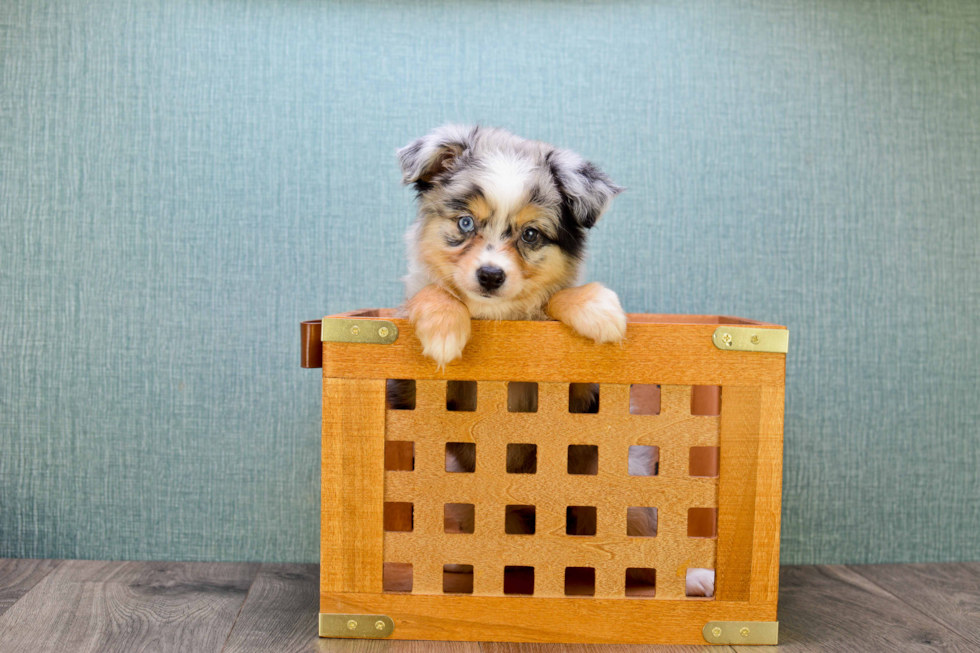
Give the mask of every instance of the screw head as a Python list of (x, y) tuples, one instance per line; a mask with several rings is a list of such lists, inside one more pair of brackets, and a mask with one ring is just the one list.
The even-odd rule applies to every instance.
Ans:
[(723, 342), (727, 345), (731, 346), (733, 339), (731, 335), (731, 334), (727, 333), (723, 333), (721, 337)]
[(751, 336), (750, 341), (753, 345), (758, 345), (760, 341), (760, 339), (758, 335), (755, 335)]
[(352, 630), (356, 628), (358, 623), (354, 620), (348, 620), (347, 625), (348, 629)]
[(714, 637), (720, 637), (722, 633), (722, 629), (721, 628), (717, 626), (713, 628), (711, 632)]
[(358, 326), (355, 325), (350, 328), (350, 333), (355, 336), (358, 335), (360, 330)]
[(744, 627), (739, 630), (741, 637), (748, 637), (750, 633), (750, 631), (748, 627)]
[(375, 623), (375, 628), (379, 631), (380, 631), (384, 630), (385, 626), (384, 622), (380, 620)]
[(378, 331), (378, 335), (383, 338), (388, 336), (389, 334), (389, 329), (386, 327), (381, 327)]

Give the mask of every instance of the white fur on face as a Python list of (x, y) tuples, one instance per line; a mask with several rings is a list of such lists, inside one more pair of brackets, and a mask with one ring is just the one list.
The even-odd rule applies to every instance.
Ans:
[[(460, 286), (472, 295), (476, 301), (505, 301), (519, 295), (523, 287), (521, 270), (515, 263), (513, 256), (503, 252), (499, 242), (490, 244), (482, 249), (472, 268), (459, 270), (468, 278), (462, 280)], [(505, 274), (505, 280), (502, 286), (495, 290), (490, 297), (484, 297), (484, 291), (481, 287), (477, 278), (477, 271), (483, 266), (502, 269)]]
[(528, 189), (534, 169), (527, 160), (497, 152), (492, 152), (481, 163), (484, 173), (480, 180), (484, 196), (494, 209), (496, 224), (505, 225), (508, 217), (526, 204)]
[[(481, 226), (481, 235), (485, 243), (472, 265), (458, 270), (455, 280), (458, 286), (469, 294), (474, 304), (489, 309), (490, 305), (505, 302), (519, 295), (523, 289), (523, 280), (520, 267), (515, 263), (513, 250), (505, 248), (508, 238), (507, 231), (511, 224), (508, 218), (526, 206), (535, 166), (525, 159), (500, 152), (491, 152), (478, 164), (482, 172), (479, 181), (483, 196), (493, 211), (492, 217)], [(505, 283), (490, 294), (481, 288), (476, 273), (483, 266), (502, 269), (505, 274)]]

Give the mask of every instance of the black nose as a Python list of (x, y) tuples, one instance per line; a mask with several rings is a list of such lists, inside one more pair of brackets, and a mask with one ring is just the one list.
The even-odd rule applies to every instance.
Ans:
[(483, 266), (478, 269), (476, 273), (477, 278), (482, 288), (489, 291), (495, 290), (502, 286), (505, 280), (505, 273), (502, 269), (495, 267)]

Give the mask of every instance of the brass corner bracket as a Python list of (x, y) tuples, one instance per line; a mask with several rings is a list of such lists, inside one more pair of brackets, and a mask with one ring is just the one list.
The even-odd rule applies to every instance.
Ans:
[(789, 330), (783, 329), (761, 329), (753, 327), (724, 325), (717, 328), (712, 335), (712, 342), (718, 349), (733, 351), (744, 351), (778, 353), (788, 353)]
[(326, 342), (355, 343), (366, 344), (381, 344), (386, 345), (394, 343), (399, 336), (398, 327), (392, 322), (387, 320), (346, 318), (323, 318), (321, 332), (321, 341)]
[(394, 623), (390, 617), (383, 615), (345, 614), (335, 614), (319, 613), (319, 636), (334, 638), (360, 638), (371, 639), (386, 638), (394, 632)]
[(779, 622), (735, 622), (715, 621), (707, 623), (703, 628), (702, 633), (705, 641), (714, 645), (778, 645), (778, 632)]

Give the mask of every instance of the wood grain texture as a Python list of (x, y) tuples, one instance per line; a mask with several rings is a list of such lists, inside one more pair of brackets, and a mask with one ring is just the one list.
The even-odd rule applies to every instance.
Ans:
[(321, 586), (324, 591), (380, 592), (382, 588), (385, 393), (385, 380), (337, 379), (324, 377), (323, 382), (323, 406), (321, 526)]
[[(442, 368), (422, 356), (420, 342), (406, 319), (388, 317), (399, 329), (399, 338), (392, 345), (371, 345), (323, 342), (323, 368), (325, 377), (375, 379), (389, 378), (622, 383), (655, 383), (679, 385), (783, 385), (785, 354), (721, 351), (712, 344), (711, 337), (718, 324), (681, 324), (632, 321), (628, 323), (626, 340), (619, 344), (598, 345), (576, 334), (560, 322), (473, 321), (471, 338), (461, 358)], [(517, 341), (536, 343), (533, 348), (512, 346)], [(759, 325), (758, 329), (783, 328), (773, 325)]]
[(805, 567), (782, 567), (780, 577), (780, 643), (778, 647), (734, 647), (740, 653), (915, 653), (931, 651), (976, 652), (977, 646), (921, 612), (851, 568), (842, 566), (809, 566)]
[(480, 644), (482, 653), (653, 653), (715, 653), (733, 653), (734, 649), (727, 646), (720, 646), (709, 648), (696, 645), (661, 645), (652, 650), (649, 645), (637, 644), (577, 644), (555, 643), (522, 643), (486, 642)]
[(778, 594), (779, 534), (781, 496), (783, 388), (725, 386), (722, 407), (720, 460), (718, 562), (716, 595), (718, 600), (757, 601), (769, 604), (774, 614)]
[(968, 640), (980, 650), (980, 575), (980, 562), (940, 564), (871, 565), (853, 566), (849, 568), (888, 591), (904, 602), (934, 619)]
[(395, 637), (414, 639), (516, 642), (703, 644), (702, 628), (705, 623), (715, 620), (738, 621), (758, 620), (759, 608), (754, 604), (700, 599), (675, 600), (572, 598), (541, 598), (517, 596), (445, 596), (390, 593), (381, 595), (326, 593), (321, 595), (321, 611), (330, 613), (385, 614), (395, 620)]
[(13, 653), (26, 652), (78, 653), (115, 652), (219, 651), (228, 635), (259, 566), (254, 564), (210, 563), (99, 562), (64, 561), (0, 617), (0, 650)]
[(263, 564), (253, 582), (243, 606), (221, 653), (299, 653), (315, 651), (318, 638), (318, 614), (319, 594), (317, 590), (318, 574), (317, 565), (279, 564)]
[(320, 639), (310, 651), (315, 651), (319, 653), (480, 653), (480, 643), (471, 642), (433, 641), (390, 640)]
[[(596, 569), (596, 597), (624, 597), (626, 568), (637, 567), (658, 569), (657, 599), (684, 599), (686, 570), (690, 567), (715, 568), (715, 540), (687, 537), (688, 507), (717, 507), (718, 478), (691, 478), (688, 465), (690, 444), (717, 446), (719, 417), (691, 415), (691, 386), (662, 386), (660, 415), (630, 415), (628, 385), (602, 384), (599, 414), (568, 413), (568, 384), (539, 383), (537, 413), (509, 413), (506, 382), (478, 382), (476, 412), (446, 411), (446, 381), (417, 381), (416, 410), (388, 410), (387, 440), (415, 440), (415, 471), (385, 473), (385, 501), (414, 503), (414, 531), (385, 533), (385, 561), (413, 563), (415, 594), (442, 594), (443, 564), (474, 564), (474, 595), (502, 596), (504, 565), (535, 566), (534, 596), (564, 597), (564, 567), (590, 567)], [(445, 471), (445, 443), (449, 441), (477, 442), (476, 473), (450, 473)], [(635, 443), (660, 446), (660, 463), (657, 477), (628, 476), (629, 447)], [(473, 534), (445, 534), (443, 518), (445, 503), (474, 503), (477, 526)], [(508, 443), (536, 443), (538, 466), (535, 474), (506, 474), (505, 463)], [(658, 536), (649, 538), (627, 537), (626, 520), (628, 507), (658, 507)], [(568, 444), (597, 444), (599, 453), (598, 475), (567, 474)], [(504, 518), (506, 505), (535, 505), (537, 531), (532, 535), (504, 534)], [(565, 530), (567, 506), (593, 506), (598, 510), (596, 536), (567, 536)]]
[(61, 563), (59, 560), (31, 559), (0, 559), (0, 616)]
[[(323, 534), (350, 543), (323, 554), (322, 579), (343, 578), (321, 588), (321, 611), (386, 613), (395, 620), (397, 638), (574, 642), (703, 644), (702, 626), (712, 620), (772, 621), (776, 612), (780, 490), (784, 355), (720, 351), (710, 342), (716, 323), (659, 323), (645, 316), (632, 322), (629, 340), (619, 347), (598, 347), (548, 322), (475, 323), (470, 361), (439, 371), (421, 359), (409, 325), (401, 320), (402, 337), (392, 346), (324, 344), (324, 511), (345, 505), (346, 521), (325, 512)], [(378, 487), (384, 500), (383, 562), (402, 568), (403, 591), (379, 594), (372, 584), (382, 565), (375, 563)], [(390, 409), (379, 415), (368, 403), (376, 400), (384, 378), (415, 379), (415, 409)], [(727, 568), (718, 600), (686, 597), (685, 581), (688, 568)], [(385, 456), (374, 435), (381, 425), (386, 442), (413, 442), (414, 469), (382, 471), (380, 484), (373, 475)], [(659, 469), (656, 476), (629, 476), (629, 447), (635, 445), (659, 446)], [(598, 413), (570, 413), (569, 382), (599, 382)], [(720, 447), (720, 478), (690, 476), (691, 447)], [(646, 383), (659, 385), (659, 414), (630, 414), (630, 384)], [(532, 381), (538, 385), (535, 413), (510, 412), (507, 381)], [(630, 507), (657, 508), (658, 524), (656, 537), (628, 537), (627, 512)], [(444, 565), (472, 565), (472, 595), (463, 598), (444, 594)], [(536, 473), (510, 475), (506, 470), (508, 444), (536, 444)], [(626, 596), (626, 572), (633, 568), (656, 569), (657, 587), (653, 599)], [(692, 386), (723, 387), (722, 415), (693, 415)], [(590, 445), (598, 451), (598, 474), (568, 474), (569, 445)], [(445, 505), (473, 504), (474, 533), (445, 533)], [(566, 598), (565, 569), (584, 566), (594, 578), (594, 597)], [(691, 537), (691, 509), (700, 509), (727, 516), (716, 537)], [(475, 448), (473, 472), (448, 472), (445, 449), (451, 441)], [(568, 535), (565, 512), (574, 506), (587, 507), (597, 520), (594, 535)], [(534, 534), (506, 534), (507, 508), (534, 506)], [(476, 403), (468, 410), (448, 410), (449, 381), (474, 382)], [(533, 567), (533, 583), (520, 591), (534, 596), (506, 596), (506, 567)], [(597, 620), (612, 623), (660, 621), (654, 634), (624, 627), (601, 633), (583, 624)], [(536, 343), (530, 351), (507, 345), (518, 340)], [(346, 448), (358, 449), (339, 464)], [(396, 507), (403, 517), (395, 529)], [(723, 542), (726, 559), (717, 557)], [(344, 438), (360, 438), (341, 447)]]
[(750, 601), (775, 605), (778, 599), (782, 493), (783, 423), (785, 404), (784, 387), (765, 387), (761, 393), (759, 445), (756, 461), (756, 482), (750, 594)]
[(761, 387), (725, 386), (721, 420), (721, 428), (718, 539), (718, 563), (716, 587), (716, 598), (721, 601), (749, 601), (751, 590), (752, 551), (754, 542), (757, 466), (761, 421)]

